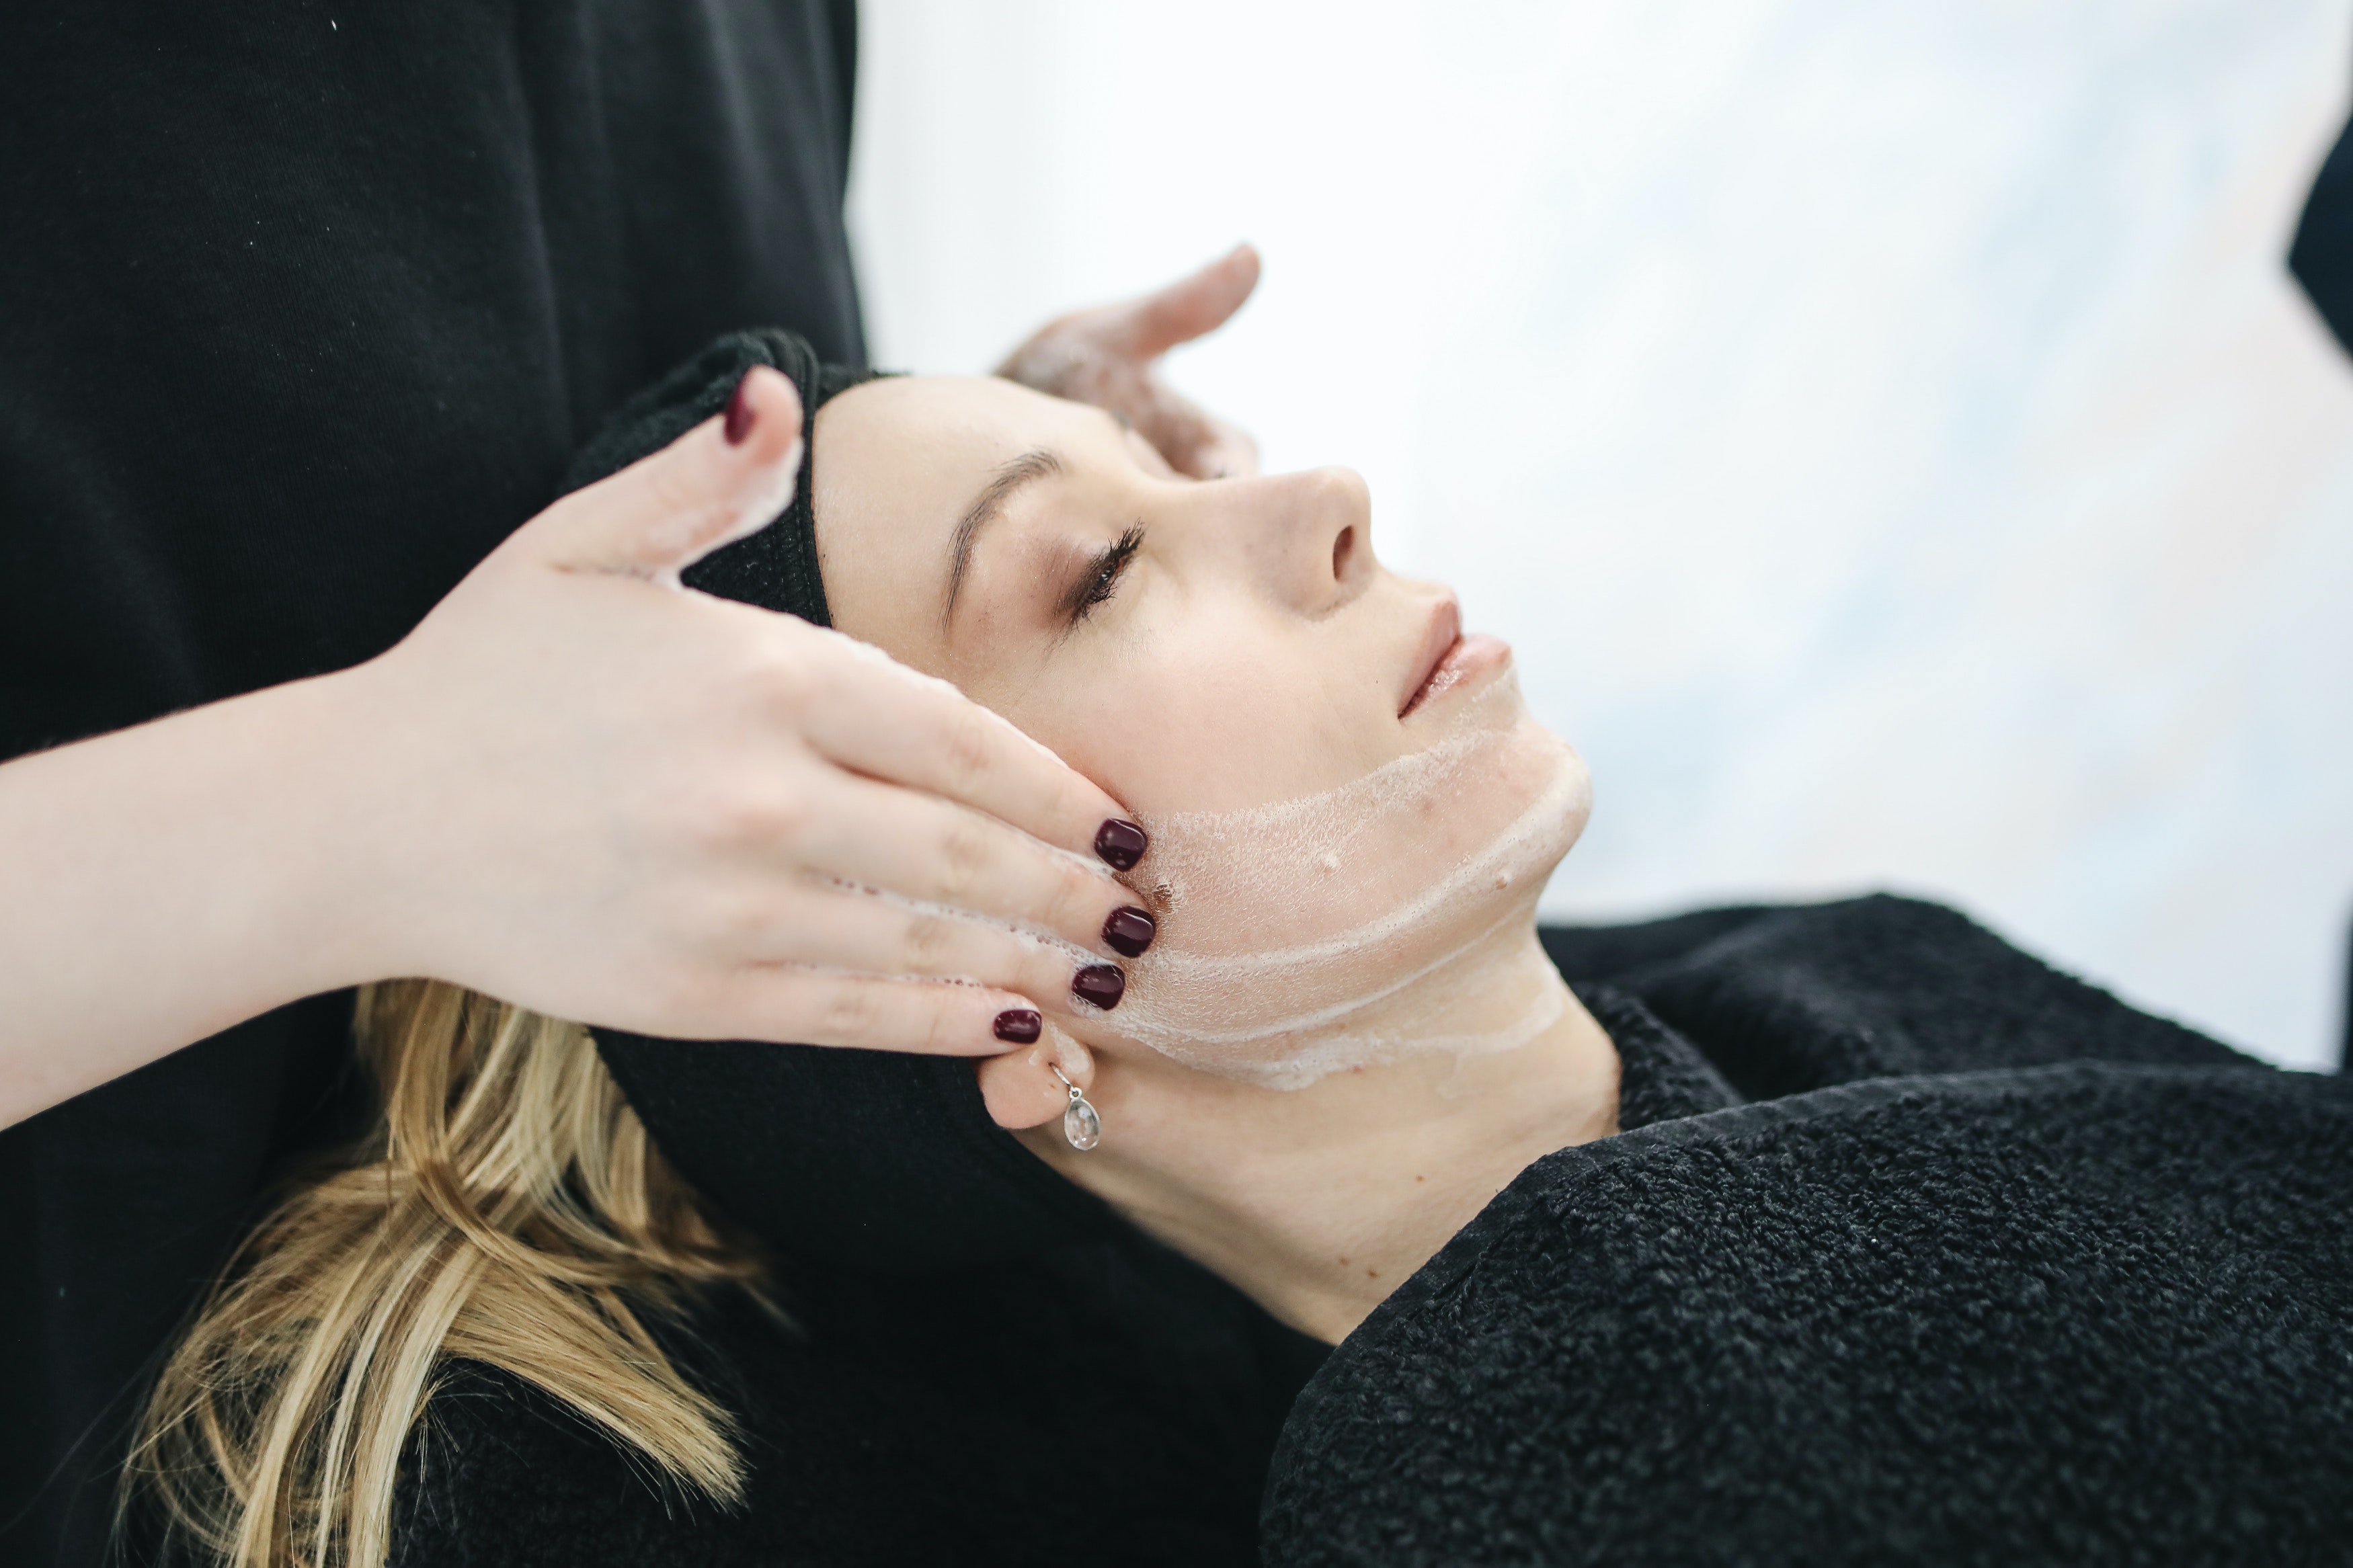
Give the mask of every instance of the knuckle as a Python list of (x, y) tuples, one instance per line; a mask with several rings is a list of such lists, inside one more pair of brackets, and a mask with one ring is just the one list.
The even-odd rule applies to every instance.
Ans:
[(904, 921), (899, 944), (902, 967), (910, 973), (930, 973), (938, 972), (950, 959), (957, 948), (957, 934), (947, 921), (932, 915), (914, 915)]
[(966, 988), (934, 984), (918, 988), (921, 1002), (903, 1018), (900, 1041), (905, 1047), (930, 1054), (951, 1054), (968, 1024), (966, 1016), (955, 998)]
[(755, 952), (765, 921), (758, 903), (741, 889), (733, 889), (706, 896), (697, 915), (701, 946), (716, 956), (733, 957)]
[(681, 887), (669, 900), (664, 921), (670, 934), (669, 945), (698, 967), (731, 965), (764, 956), (779, 924), (779, 911), (774, 891), (738, 876), (723, 875), (696, 879), (692, 884)]
[(884, 1019), (880, 994), (871, 984), (850, 983), (829, 985), (819, 999), (813, 1022), (816, 1031), (830, 1041), (869, 1041), (878, 1038)]
[(734, 806), (730, 795), (708, 787), (680, 789), (665, 805), (664, 841), (659, 847), (668, 850), (674, 843), (686, 856), (688, 863), (677, 868), (683, 871), (712, 857), (730, 852), (735, 846), (733, 815)]
[(688, 808), (693, 816), (687, 826), (711, 851), (728, 855), (752, 846), (795, 843), (808, 825), (806, 805), (790, 791), (763, 791), (741, 786), (707, 790)]
[(936, 858), (936, 884), (942, 901), (961, 907), (983, 883), (993, 859), (991, 836), (986, 826), (976, 820), (961, 820), (951, 825), (942, 837)]
[[(817, 704), (822, 682), (807, 649), (786, 634), (770, 637), (749, 670), (749, 683), (754, 688), (760, 710), (776, 713), (797, 724), (807, 719)], [(773, 628), (782, 634), (785, 628)]]
[(1088, 942), (1094, 940), (1096, 930), (1123, 896), (1124, 889), (1071, 867), (1059, 868), (1051, 895), (1053, 901), (1050, 922), (1058, 930), (1083, 932)]
[(694, 1038), (710, 1032), (714, 1015), (723, 1012), (712, 977), (700, 968), (672, 963), (651, 965), (649, 973), (631, 978), (635, 1005), (656, 1021), (656, 1030)]
[(975, 710), (955, 712), (950, 721), (944, 739), (943, 763), (951, 790), (961, 795), (969, 795), (994, 772), (996, 752), (994, 728), (984, 713)]

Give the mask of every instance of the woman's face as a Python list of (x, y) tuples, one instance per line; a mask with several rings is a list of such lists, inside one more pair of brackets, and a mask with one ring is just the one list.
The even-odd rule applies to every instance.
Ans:
[(1466, 700), (1502, 672), (1509, 654), (1494, 638), (1459, 639), (1457, 604), (1450, 589), (1394, 575), (1373, 553), (1368, 492), (1359, 476), (1341, 468), (1202, 483), (1175, 475), (1149, 445), (1103, 412), (988, 378), (903, 377), (868, 383), (828, 403), (818, 416), (814, 500), (821, 562), (836, 626), (914, 668), (943, 678), (1019, 726), (1140, 815), (1221, 811), (1315, 794), (1351, 781), (1444, 737)]
[(1514, 1043), (1555, 996), (1548, 968), (1503, 985), (1485, 965), (1497, 950), (1533, 947), (1534, 900), (1585, 821), (1583, 764), (1525, 712), (1497, 639), (1461, 636), (1452, 594), (1390, 574), (1373, 554), (1366, 486), (1347, 469), (1203, 482), (1179, 477), (1108, 415), (993, 379), (907, 378), (868, 383), (827, 404), (818, 418), (815, 506), (821, 564), (838, 626), (992, 707), (1121, 800), (1153, 833), (1153, 851), (1128, 879), (1160, 918), (1159, 941), (1127, 969), (1134, 983), (1115, 1013), (1073, 1026), (1092, 1047), (1144, 1047), (1187, 1067), (1280, 1089), (1419, 1049), (1481, 1050)]

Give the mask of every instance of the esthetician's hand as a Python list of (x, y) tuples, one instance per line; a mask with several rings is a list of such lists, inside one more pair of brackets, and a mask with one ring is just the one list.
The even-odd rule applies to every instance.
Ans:
[[(410, 975), (448, 979), (552, 1015), (661, 1036), (765, 1039), (980, 1056), (1038, 1039), (1043, 1019), (1119, 995), (1117, 957), (1143, 952), (1153, 927), (1109, 870), (1132, 865), (1146, 846), (1118, 804), (1006, 723), (954, 690), (835, 632), (681, 587), (681, 569), (776, 514), (797, 478), (801, 410), (791, 383), (764, 367), (746, 378), (734, 406), (642, 462), (559, 501), (512, 534), (392, 650), (355, 668), (248, 695), (0, 767), (0, 1126), (273, 1005), (364, 980)], [(1096, 956), (1092, 963), (996, 925), (925, 910), (919, 902), (1044, 930)]]
[(1053, 395), (1102, 407), (1124, 416), (1178, 471), (1201, 479), (1254, 475), (1260, 464), (1252, 437), (1173, 391), (1157, 374), (1158, 361), (1169, 349), (1213, 331), (1230, 319), (1253, 290), (1260, 276), (1260, 258), (1246, 243), (1190, 276), (1143, 298), (1069, 314), (1043, 327), (1008, 358), (996, 374)]
[[(1105, 922), (1134, 900), (1108, 873), (1143, 843), (1116, 802), (981, 706), (835, 631), (678, 586), (682, 567), (768, 521), (789, 497), (798, 460), (801, 406), (788, 380), (762, 368), (748, 376), (734, 409), (642, 463), (557, 503), (512, 537), (373, 670), (370, 710), (396, 742), (412, 786), (384, 806), (406, 868), (384, 869), (405, 900), (386, 912), (406, 942), (398, 969), (459, 980), (542, 1010), (655, 1034), (756, 1037), (976, 1056), (1036, 1029), (1038, 1007), (1067, 1014), (1077, 968), (1069, 955), (1003, 930), (909, 908), (909, 900), (1043, 928), (1109, 961)], [(952, 976), (981, 985), (905, 984)]]

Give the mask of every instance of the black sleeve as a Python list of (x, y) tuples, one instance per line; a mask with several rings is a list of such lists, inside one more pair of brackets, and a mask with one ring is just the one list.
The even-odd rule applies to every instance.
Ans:
[[(520, 0), (336, 7), (296, 0), (90, 0), (0, 8), (0, 759), (362, 660), (393, 645), (511, 531), (554, 498), (568, 454), (619, 403), (716, 333), (747, 325), (789, 326), (841, 363), (864, 357), (842, 207), (851, 118), (855, 8), (845, 0)], [(0, 1562), (97, 1562), (110, 1525), (114, 1466), (152, 1360), (288, 1156), (338, 1134), (348, 999), (324, 998), (255, 1020), (0, 1133)]]

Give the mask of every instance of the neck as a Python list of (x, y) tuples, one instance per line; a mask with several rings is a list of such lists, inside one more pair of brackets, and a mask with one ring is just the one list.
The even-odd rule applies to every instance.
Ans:
[(1609, 1037), (1544, 961), (1532, 927), (1494, 958), (1525, 973), (1532, 955), (1563, 1004), (1557, 1020), (1528, 1043), (1493, 1054), (1430, 1054), (1337, 1072), (1301, 1089), (1277, 1090), (1200, 1073), (1149, 1054), (1097, 1052), (1091, 1097), (1105, 1122), (1102, 1146), (1083, 1155), (1069, 1148), (1053, 1124), (1020, 1134), (1034, 1152), (1145, 1229), (1241, 1288), (1282, 1321), (1331, 1342), (1345, 1335), (1532, 1162), (1557, 1149), (1616, 1131), (1620, 1061)]

